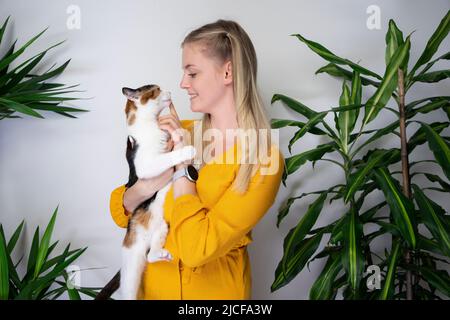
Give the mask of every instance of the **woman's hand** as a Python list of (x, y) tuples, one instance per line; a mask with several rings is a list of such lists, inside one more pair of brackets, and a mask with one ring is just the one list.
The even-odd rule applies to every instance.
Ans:
[(123, 205), (125, 209), (129, 212), (133, 212), (142, 202), (148, 199), (153, 196), (156, 192), (160, 190), (169, 183), (172, 179), (174, 171), (173, 167), (163, 172), (163, 173), (158, 176), (152, 178), (146, 179), (138, 179), (134, 185), (126, 190), (123, 197)]
[(183, 147), (185, 142), (183, 138), (182, 129), (181, 123), (177, 113), (172, 103), (169, 105), (170, 110), (170, 114), (158, 117), (159, 123), (159, 128), (168, 132), (170, 136), (169, 142), (173, 144), (173, 149), (175, 150)]

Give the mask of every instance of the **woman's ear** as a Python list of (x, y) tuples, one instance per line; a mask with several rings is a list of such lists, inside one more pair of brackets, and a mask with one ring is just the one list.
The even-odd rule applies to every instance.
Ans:
[(231, 61), (227, 61), (224, 67), (224, 83), (227, 85), (232, 83), (233, 81), (232, 70), (232, 66)]

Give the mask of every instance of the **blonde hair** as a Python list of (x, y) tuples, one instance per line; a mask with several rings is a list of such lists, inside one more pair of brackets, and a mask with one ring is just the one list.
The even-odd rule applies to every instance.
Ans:
[[(205, 48), (204, 52), (209, 58), (214, 58), (223, 64), (227, 61), (231, 61), (232, 69), (234, 97), (236, 106), (237, 120), (239, 128), (245, 130), (254, 129), (258, 132), (257, 137), (258, 145), (260, 145), (260, 129), (265, 129), (267, 134), (264, 138), (267, 143), (267, 150), (270, 154), (271, 139), (270, 132), (270, 123), (266, 115), (265, 109), (257, 87), (257, 59), (255, 50), (251, 40), (248, 35), (240, 25), (234, 21), (222, 20), (217, 20), (216, 22), (205, 25), (189, 33), (182, 42), (181, 47), (187, 44), (202, 44)], [(234, 190), (240, 193), (244, 193), (247, 189), (250, 181), (257, 171), (260, 166), (259, 160), (255, 163), (241, 163), (239, 170), (233, 185)], [(241, 150), (250, 158), (256, 154), (256, 146), (241, 142), (241, 146), (245, 146), (245, 150)], [(204, 114), (202, 121), (202, 132), (206, 132), (206, 130), (211, 128), (211, 119), (209, 114)], [(206, 142), (200, 139), (202, 146), (201, 150), (205, 150)], [(199, 138), (194, 140), (198, 142)], [(199, 150), (198, 146), (194, 146)]]

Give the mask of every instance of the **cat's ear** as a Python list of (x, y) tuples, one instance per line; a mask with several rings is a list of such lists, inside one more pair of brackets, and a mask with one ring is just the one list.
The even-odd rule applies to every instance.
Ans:
[(130, 88), (124, 87), (123, 86), (122, 91), (123, 95), (127, 97), (127, 99), (134, 101), (138, 100), (139, 98), (137, 92), (138, 91)]

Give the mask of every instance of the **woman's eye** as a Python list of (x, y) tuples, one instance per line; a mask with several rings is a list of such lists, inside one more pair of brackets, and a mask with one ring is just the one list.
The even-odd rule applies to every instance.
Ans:
[(195, 78), (196, 74), (197, 73), (192, 73), (188, 74), (191, 78)]

